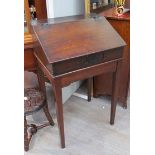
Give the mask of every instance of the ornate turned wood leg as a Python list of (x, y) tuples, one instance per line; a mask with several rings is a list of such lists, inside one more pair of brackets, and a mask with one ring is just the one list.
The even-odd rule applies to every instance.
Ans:
[(64, 123), (63, 112), (62, 97), (62, 91), (61, 87), (56, 85), (54, 88), (55, 98), (56, 102), (55, 103), (57, 118), (58, 125), (60, 138), (61, 146), (61, 148), (65, 148), (65, 143), (64, 128)]
[(113, 73), (112, 86), (112, 92), (111, 107), (110, 122), (111, 125), (115, 124), (114, 123), (116, 110), (117, 102), (118, 87), (117, 85), (118, 81), (118, 64), (117, 67), (116, 72)]
[(92, 101), (91, 100), (91, 90), (92, 86), (91, 88), (92, 84), (92, 78), (88, 78), (87, 81), (87, 89), (88, 93), (87, 91), (88, 95), (88, 102)]
[(50, 115), (47, 103), (46, 104), (43, 108), (45, 115), (51, 126), (54, 126), (54, 122), (51, 115)]
[[(39, 68), (37, 73), (39, 74), (37, 74), (40, 87), (46, 98), (46, 91), (45, 82), (45, 78), (43, 73)], [(51, 126), (54, 126), (54, 122), (49, 112), (47, 102), (47, 98), (46, 100), (46, 104), (43, 108), (45, 115)]]
[(27, 125), (26, 116), (24, 116), (24, 150), (27, 151), (29, 150), (29, 143), (27, 129)]

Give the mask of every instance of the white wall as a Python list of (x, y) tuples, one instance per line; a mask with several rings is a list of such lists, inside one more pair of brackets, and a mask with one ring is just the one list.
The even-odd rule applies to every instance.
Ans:
[(104, 0), (104, 2), (108, 4), (108, 0)]
[(57, 17), (68, 16), (75, 15), (84, 14), (84, 0), (54, 0), (54, 16)]
[(85, 8), (84, 4), (84, 0), (46, 0), (47, 6), (47, 12), (48, 18), (61, 17), (68, 16), (77, 15), (84, 14)]
[(53, 0), (46, 0), (46, 2), (47, 14), (48, 18), (54, 18), (54, 5)]
[[(48, 18), (62, 17), (67, 16), (77, 15), (84, 14), (85, 10), (84, 12), (85, 7), (84, 4), (84, 0), (46, 0), (47, 8), (47, 12)], [(66, 87), (62, 89), (62, 97), (63, 103), (67, 101), (72, 94), (78, 89), (81, 83), (81, 81), (77, 81), (79, 82), (75, 82)]]

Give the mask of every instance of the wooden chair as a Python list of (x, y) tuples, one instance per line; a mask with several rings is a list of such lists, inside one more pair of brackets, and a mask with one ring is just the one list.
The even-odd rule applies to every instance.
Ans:
[[(34, 134), (38, 131), (37, 130), (49, 125), (54, 126), (54, 123), (52, 118), (49, 112), (47, 103), (46, 94), (45, 84), (44, 79), (41, 73), (42, 72), (37, 72), (37, 74), (35, 74), (31, 72), (25, 71), (24, 74), (24, 150), (27, 151), (29, 150), (29, 144), (33, 134)], [(48, 122), (46, 123), (38, 126), (34, 124), (27, 124), (26, 116), (34, 113), (41, 109), (42, 109), (42, 107)]]

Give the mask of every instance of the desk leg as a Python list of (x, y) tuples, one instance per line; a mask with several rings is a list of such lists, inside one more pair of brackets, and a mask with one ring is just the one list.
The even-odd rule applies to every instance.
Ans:
[(65, 148), (65, 142), (64, 129), (64, 125), (63, 112), (62, 97), (62, 90), (60, 86), (55, 86), (54, 88), (55, 98), (56, 102), (55, 103), (56, 109), (57, 119), (59, 131), (60, 140), (61, 144), (61, 148)]
[(110, 124), (113, 125), (114, 123), (116, 110), (117, 102), (118, 88), (118, 84), (117, 86), (118, 82), (118, 78), (119, 80), (118, 75), (118, 70), (119, 66), (118, 68), (119, 64), (118, 66), (119, 63), (117, 63), (117, 68), (115, 72), (113, 73), (112, 84), (112, 92), (111, 107), (111, 111), (110, 120)]
[(88, 98), (88, 102), (92, 101), (91, 100), (91, 94), (92, 82), (92, 78), (88, 78), (87, 81), (87, 89), (88, 93), (87, 91)]

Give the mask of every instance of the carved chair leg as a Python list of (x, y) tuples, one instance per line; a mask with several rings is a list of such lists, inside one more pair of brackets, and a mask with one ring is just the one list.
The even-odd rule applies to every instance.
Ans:
[(24, 116), (24, 150), (27, 151), (29, 150), (29, 143), (27, 129), (27, 125), (26, 116)]
[(43, 108), (45, 115), (51, 126), (54, 126), (54, 122), (49, 112), (48, 106), (47, 103), (46, 104)]

